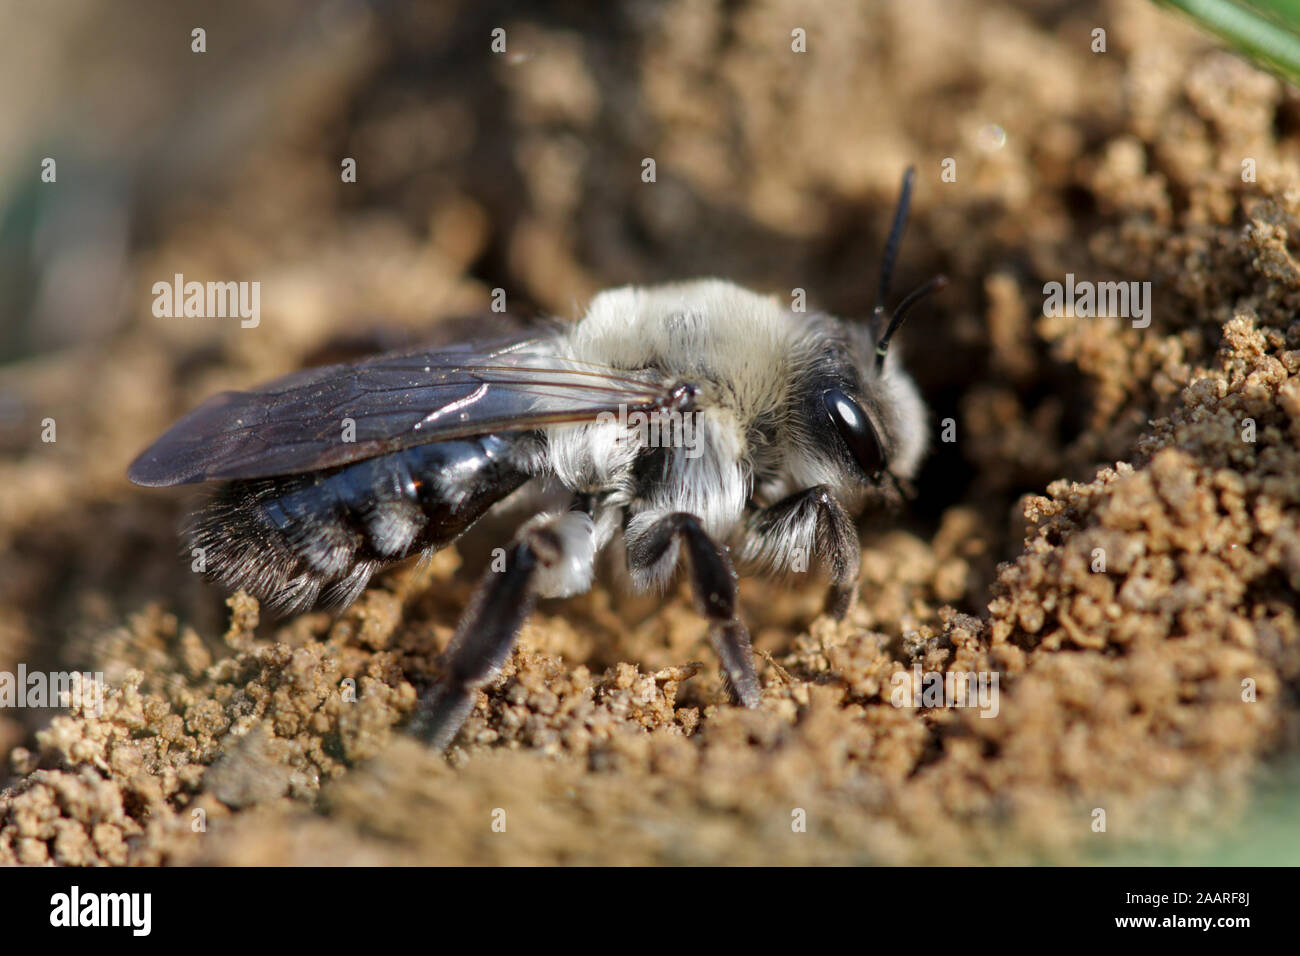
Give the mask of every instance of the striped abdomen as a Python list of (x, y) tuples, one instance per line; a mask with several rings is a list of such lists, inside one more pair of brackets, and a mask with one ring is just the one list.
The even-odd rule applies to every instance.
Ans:
[(230, 482), (193, 518), (188, 538), (207, 574), (232, 589), (243, 588), (275, 609), (302, 611), (318, 603), (343, 606), (356, 598), (378, 568), (421, 551), (439, 549), (454, 541), (491, 506), (528, 480), (510, 453), (520, 437), (491, 435), (414, 447), (323, 472)]

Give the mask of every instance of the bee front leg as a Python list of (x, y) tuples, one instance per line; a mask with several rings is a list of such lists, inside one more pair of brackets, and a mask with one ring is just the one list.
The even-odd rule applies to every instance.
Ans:
[(473, 708), (478, 688), (491, 682), (500, 672), (537, 597), (564, 597), (589, 588), (596, 549), (593, 522), (587, 514), (571, 512), (559, 515), (540, 515), (523, 526), (505, 556), (504, 568), (487, 570), (443, 658), (443, 677), (420, 701), (408, 731), (437, 750), (444, 750), (452, 741)]
[(709, 637), (720, 659), (733, 698), (743, 706), (752, 708), (758, 705), (760, 693), (748, 632), (736, 615), (736, 575), (726, 548), (711, 538), (694, 515), (679, 512), (664, 516), (629, 539), (627, 559), (634, 579), (651, 577), (656, 564), (676, 564), (675, 544), (682, 542), (689, 557), (689, 575), (697, 607), (710, 622)]
[(825, 603), (825, 613), (841, 620), (851, 607), (856, 596), (860, 570), (861, 550), (855, 525), (844, 508), (825, 486), (814, 486), (788, 496), (766, 508), (752, 512), (746, 522), (743, 539), (739, 548), (742, 566), (751, 566), (766, 573), (800, 570), (799, 562), (815, 554), (821, 560), (832, 583)]

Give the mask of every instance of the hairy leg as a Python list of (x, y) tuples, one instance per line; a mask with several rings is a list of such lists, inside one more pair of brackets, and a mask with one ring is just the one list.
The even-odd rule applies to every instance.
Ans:
[(747, 520), (739, 552), (742, 563), (768, 573), (789, 570), (795, 565), (798, 549), (802, 550), (804, 558), (816, 557), (821, 561), (832, 583), (825, 604), (826, 614), (842, 619), (856, 599), (861, 555), (857, 531), (847, 512), (824, 486), (815, 486), (793, 494), (766, 508), (753, 512)]
[(736, 615), (736, 576), (726, 548), (710, 538), (695, 515), (679, 512), (661, 517), (628, 542), (628, 563), (635, 579), (639, 572), (647, 572), (661, 561), (675, 562), (679, 543), (688, 555), (690, 580), (698, 609), (710, 622), (709, 637), (720, 658), (733, 698), (746, 707), (757, 707), (760, 691), (747, 630)]
[(504, 569), (488, 569), (446, 652), (441, 680), (420, 700), (409, 731), (438, 750), (448, 747), (473, 708), (478, 689), (493, 680), (500, 672), (537, 597), (560, 597), (589, 588), (596, 549), (591, 518), (585, 514), (571, 512), (559, 515), (542, 515), (524, 525), (505, 555)]

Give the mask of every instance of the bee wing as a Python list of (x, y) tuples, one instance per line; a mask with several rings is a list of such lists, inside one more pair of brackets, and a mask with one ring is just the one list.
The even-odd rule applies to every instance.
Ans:
[(668, 387), (650, 374), (625, 372), (565, 357), (555, 336), (537, 337), (393, 353), (356, 363), (303, 370), (248, 391), (219, 393), (180, 420), (130, 465), (127, 478), (141, 486), (168, 486), (214, 479), (245, 479), (292, 474), (337, 466), (417, 445), (483, 434), (534, 429), (551, 424), (594, 420), (602, 412), (667, 408), (673, 400)]

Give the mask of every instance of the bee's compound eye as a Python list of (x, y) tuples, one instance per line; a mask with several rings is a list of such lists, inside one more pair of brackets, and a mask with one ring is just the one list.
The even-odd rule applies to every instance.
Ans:
[(831, 389), (823, 394), (823, 401), (833, 423), (859, 466), (867, 476), (876, 476), (884, 466), (884, 453), (875, 427), (859, 405), (838, 389)]

